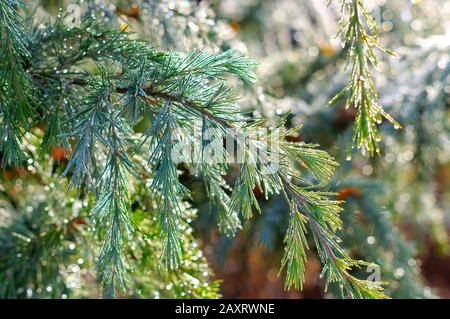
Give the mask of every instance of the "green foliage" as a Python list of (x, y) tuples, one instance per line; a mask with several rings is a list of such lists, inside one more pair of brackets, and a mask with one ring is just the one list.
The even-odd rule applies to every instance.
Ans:
[[(358, 259), (376, 262), (381, 268), (357, 269), (350, 273), (358, 277), (372, 275), (369, 269), (379, 269), (382, 280), (387, 282), (386, 293), (393, 298), (429, 298), (441, 291), (425, 285), (442, 287), (442, 280), (432, 282), (426, 280), (441, 273), (433, 268), (435, 260), (448, 255), (447, 218), (449, 191), (448, 183), (444, 181), (448, 170), (449, 149), (448, 100), (448, 35), (444, 35), (449, 13), (442, 9), (446, 1), (432, 0), (406, 6), (402, 0), (394, 0), (381, 3), (364, 2), (372, 15), (378, 14), (383, 44), (394, 49), (398, 57), (387, 63), (380, 61), (380, 72), (370, 72), (379, 95), (377, 102), (406, 128), (396, 131), (392, 125), (376, 125), (383, 142), (379, 144), (381, 156), (369, 159), (354, 152), (353, 161), (343, 163), (336, 169), (331, 184), (341, 199), (345, 199), (342, 230), (338, 231), (345, 247)], [(304, 124), (301, 134), (293, 138), (318, 143), (338, 159), (345, 159), (356, 110), (350, 105), (349, 109), (323, 107), (331, 97), (341, 90), (347, 80), (342, 71), (350, 55), (349, 46), (340, 46), (334, 37), (339, 15), (332, 6), (327, 10), (321, 1), (308, 0), (302, 1), (291, 0), (271, 1), (261, 0), (227, 7), (223, 1), (217, 1), (218, 15), (237, 22), (239, 28), (238, 39), (245, 43), (248, 53), (260, 60), (259, 77), (262, 83), (251, 99), (258, 102), (258, 111), (271, 118), (293, 109), (287, 125)], [(277, 254), (284, 235), (280, 230), (285, 228), (286, 204), (275, 197), (268, 202), (259, 203), (265, 215), (256, 216), (254, 223), (246, 229), (246, 243), (257, 237), (271, 256)], [(328, 297), (335, 296), (339, 287), (331, 285)], [(373, 46), (374, 54), (379, 58), (381, 51)], [(344, 94), (335, 104), (346, 103)], [(309, 230), (307, 234), (308, 244), (313, 246)], [(344, 25), (349, 16), (346, 10), (343, 17)], [(264, 41), (253, 41), (254, 37), (264, 38)], [(269, 261), (266, 270), (273, 266)], [(373, 67), (368, 60), (369, 71)], [(428, 246), (436, 247), (437, 253)], [(371, 183), (378, 187), (367, 187)]]
[(341, 8), (340, 34), (344, 38), (345, 46), (348, 52), (348, 58), (350, 70), (350, 75), (347, 86), (338, 93), (329, 103), (330, 106), (346, 95), (345, 108), (354, 107), (356, 110), (356, 114), (352, 138), (352, 145), (349, 147), (347, 159), (351, 159), (352, 148), (355, 143), (358, 149), (361, 149), (363, 153), (368, 152), (373, 156), (375, 153), (379, 154), (380, 150), (378, 144), (380, 137), (377, 126), (382, 123), (383, 117), (393, 123), (395, 128), (400, 128), (399, 124), (387, 113), (383, 109), (377, 102), (378, 96), (373, 81), (370, 69), (371, 65), (376, 66), (378, 62), (373, 48), (379, 49), (383, 52), (394, 55), (379, 42), (376, 23), (365, 7), (363, 0), (354, 0), (350, 1), (342, 1)]
[(306, 251), (309, 247), (305, 236), (306, 230), (307, 232), (305, 225), (307, 222), (306, 218), (300, 213), (296, 211), (297, 207), (294, 202), (290, 205), (295, 208), (289, 220), (289, 226), (284, 241), (286, 245), (286, 252), (283, 257), (281, 268), (287, 268), (287, 275), (285, 287), (290, 288), (292, 284), (297, 289), (302, 289), (303, 287), (306, 261), (307, 261)]
[[(193, 153), (194, 163), (184, 163), (186, 170), (196, 172), (204, 178), (211, 204), (220, 206), (220, 229), (232, 235), (240, 227), (239, 216), (251, 218), (254, 208), (261, 213), (254, 191), (259, 188), (266, 197), (281, 193), (291, 206), (290, 225), (285, 239), (287, 246), (281, 265), (287, 269), (286, 288), (302, 288), (307, 245), (304, 239), (307, 231), (312, 232), (323, 267), (323, 276), (328, 284), (339, 284), (342, 297), (365, 298), (384, 298), (380, 284), (357, 279), (348, 271), (368, 264), (352, 259), (342, 248), (337, 233), (342, 227), (340, 218), (341, 202), (333, 199), (334, 194), (323, 191), (323, 187), (328, 183), (337, 164), (328, 153), (317, 149), (316, 145), (288, 141), (287, 137), (300, 129), (295, 128), (277, 135), (278, 129), (286, 126), (287, 116), (277, 123), (276, 129), (265, 129), (264, 120), (242, 113), (233, 87), (227, 85), (231, 77), (240, 85), (254, 83), (253, 62), (232, 50), (222, 53), (190, 52), (186, 55), (158, 50), (128, 33), (91, 16), (83, 18), (81, 27), (67, 27), (61, 15), (55, 22), (33, 30), (27, 47), (30, 63), (23, 68), (8, 69), (8, 76), (34, 86), (36, 90), (22, 90), (24, 97), (40, 106), (39, 110), (24, 111), (24, 121), (19, 115), (14, 117), (2, 106), (1, 117), (4, 129), (17, 128), (16, 137), (32, 132), (24, 123), (32, 119), (45, 128), (40, 149), (41, 158), (51, 148), (62, 148), (69, 158), (59, 183), (64, 177), (79, 196), (93, 202), (89, 217), (103, 243), (95, 263), (106, 296), (113, 297), (116, 293), (125, 294), (136, 271), (130, 266), (128, 245), (141, 235), (140, 243), (151, 239), (158, 244), (157, 256), (162, 260), (163, 274), (169, 279), (175, 271), (189, 274), (185, 259), (193, 254), (186, 242), (193, 242), (186, 232), (189, 191), (180, 181), (178, 167), (173, 157), (175, 137), (195, 141), (202, 151)], [(208, 146), (195, 133), (205, 134), (208, 126), (230, 135), (242, 154), (234, 187), (228, 185), (223, 177), (231, 168), (224, 159), (217, 165), (202, 161)], [(132, 215), (132, 195), (139, 187), (155, 206), (150, 218), (143, 206), (139, 223)], [(8, 164), (19, 164), (22, 152), (18, 141), (6, 138), (2, 148), (2, 162)], [(18, 44), (5, 49), (14, 63), (20, 53), (10, 48), (25, 48), (22, 33), (14, 31), (7, 40)], [(0, 6), (2, 18), (8, 14), (16, 17), (7, 24), (13, 31), (21, 20), (10, 1)], [(192, 290), (193, 296), (215, 296), (216, 288), (214, 284), (204, 291)], [(212, 141), (221, 156), (227, 154), (221, 140)], [(241, 131), (262, 129), (262, 133), (241, 137)], [(16, 101), (15, 95), (5, 95), (3, 106)], [(140, 248), (136, 263), (149, 253), (146, 248)], [(155, 267), (155, 258), (149, 258), (147, 267)], [(144, 133), (137, 128), (141, 123), (146, 129)], [(11, 80), (3, 80), (9, 90)], [(6, 242), (12, 229), (6, 229)], [(2, 76), (6, 72), (2, 64)]]
[[(6, 165), (19, 163), (23, 157), (19, 145), (21, 141), (21, 129), (25, 129), (29, 127), (29, 121), (34, 115), (34, 111), (30, 97), (33, 89), (32, 84), (24, 68), (24, 64), (29, 63), (30, 55), (27, 48), (30, 39), (24, 29), (22, 18), (17, 10), (17, 6), (24, 6), (21, 1), (6, 0), (0, 3), (0, 28), (2, 31), (0, 37), (0, 130), (1, 134), (0, 143), (0, 150), (3, 154), (1, 161), (1, 166), (6, 168)], [(14, 95), (14, 99), (9, 98)]]
[[(132, 275), (127, 277), (126, 290), (117, 289), (120, 297), (171, 298), (219, 298), (218, 282), (211, 280), (212, 273), (202, 254), (199, 243), (193, 238), (191, 225), (187, 222), (195, 218), (196, 212), (187, 205), (183, 205), (183, 214), (180, 218), (180, 235), (184, 250), (178, 270), (167, 270), (155, 261), (163, 252), (163, 244), (160, 239), (157, 224), (154, 199), (145, 188), (150, 179), (144, 179), (142, 184), (130, 191), (127, 199), (134, 204), (128, 211), (132, 224), (141, 231), (133, 233), (129, 240), (119, 241), (120, 252), (113, 251), (117, 246), (111, 237), (118, 233), (105, 222), (96, 223), (90, 219), (97, 208), (92, 207), (93, 196), (86, 194), (77, 195), (75, 190), (67, 192), (69, 179), (60, 177), (51, 172), (61, 164), (46, 155), (44, 164), (34, 153), (43, 134), (33, 129), (34, 136), (27, 132), (24, 137), (24, 152), (30, 160), (27, 167), (20, 171), (20, 175), (1, 175), (0, 201), (0, 279), (2, 283), (0, 290), (0, 298), (96, 298), (101, 296), (102, 285), (101, 280), (112, 285), (117, 278), (111, 276), (108, 267), (103, 267), (97, 276), (93, 271), (95, 264), (105, 264), (117, 271), (121, 260), (126, 260), (128, 267), (126, 271), (132, 270)], [(106, 218), (114, 218), (114, 206), (107, 213)], [(104, 259), (117, 257), (122, 259), (109, 261)], [(98, 245), (103, 239), (103, 246), (99, 249)], [(103, 260), (95, 256), (99, 253)]]

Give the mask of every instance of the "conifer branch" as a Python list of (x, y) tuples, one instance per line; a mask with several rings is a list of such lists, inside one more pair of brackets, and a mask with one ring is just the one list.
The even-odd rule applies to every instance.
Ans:
[[(265, 190), (268, 196), (271, 192), (284, 193), (291, 206), (292, 211), (290, 219), (290, 223), (285, 240), (287, 249), (282, 261), (282, 268), (287, 268), (286, 285), (287, 289), (291, 287), (301, 288), (304, 280), (305, 263), (307, 243), (304, 239), (306, 231), (305, 225), (309, 223), (324, 266), (323, 275), (327, 284), (338, 284), (343, 297), (349, 295), (355, 298), (380, 298), (385, 297), (379, 284), (360, 280), (350, 275), (347, 271), (355, 267), (368, 266), (372, 264), (351, 259), (348, 255), (340, 246), (340, 240), (335, 233), (342, 228), (339, 214), (341, 210), (339, 201), (334, 201), (327, 199), (331, 194), (318, 192), (311, 189), (325, 186), (329, 180), (337, 163), (325, 152), (316, 149), (314, 145), (293, 143), (281, 141), (281, 159), (286, 159), (279, 165), (286, 170), (282, 170), (274, 176), (262, 174), (261, 165), (269, 170), (270, 159), (258, 152), (260, 148), (266, 146), (255, 146), (256, 141), (245, 141), (236, 133), (234, 137), (239, 145), (250, 145), (254, 147), (245, 147), (244, 154), (244, 162), (241, 166), (232, 194), (229, 208), (231, 212), (240, 212), (246, 218), (251, 218), (253, 206), (260, 213), (259, 205), (252, 190), (258, 187)], [(237, 132), (238, 128), (231, 123), (214, 115), (191, 100), (185, 100), (176, 95), (154, 92), (149, 86), (142, 90), (145, 94), (145, 100), (155, 102), (154, 98), (162, 99), (169, 103), (174, 103), (206, 117), (224, 128), (231, 128)], [(306, 182), (295, 168), (296, 163), (311, 173), (318, 182), (304, 187), (294, 185), (290, 179), (300, 182)], [(298, 129), (294, 128), (283, 134), (282, 138)], [(170, 178), (161, 179), (177, 182), (173, 174)], [(150, 136), (158, 131), (162, 132), (161, 128), (146, 134)], [(127, 92), (127, 88), (120, 88), (118, 92), (123, 93)], [(173, 257), (172, 264), (177, 265), (177, 257)], [(164, 136), (170, 131), (165, 130), (159, 135)], [(286, 117), (277, 126), (283, 126)], [(155, 119), (156, 123), (161, 123), (161, 119)], [(171, 240), (175, 240), (176, 236), (170, 236)], [(166, 190), (167, 194), (174, 192)], [(176, 252), (169, 255), (176, 256)], [(270, 136), (265, 137), (269, 141)], [(166, 217), (168, 213), (161, 215)]]
[[(0, 114), (0, 152), (3, 153), (0, 165), (4, 167), (17, 164), (24, 158), (20, 146), (22, 133), (22, 129), (29, 129), (29, 119), (35, 115), (35, 111), (33, 107), (33, 102), (30, 98), (33, 89), (32, 84), (24, 68), (24, 64), (29, 63), (30, 56), (28, 49), (29, 39), (25, 31), (23, 24), (23, 20), (18, 11), (18, 7), (23, 7), (24, 5), (22, 1), (5, 0), (0, 2)], [(9, 99), (14, 95), (14, 100)]]
[(347, 85), (334, 97), (329, 101), (328, 105), (332, 105), (341, 100), (341, 98), (346, 97), (345, 108), (354, 107), (356, 110), (356, 114), (352, 136), (352, 141), (347, 154), (347, 159), (351, 159), (351, 156), (354, 145), (364, 153), (367, 152), (372, 156), (380, 152), (378, 143), (381, 139), (378, 129), (378, 125), (382, 123), (383, 117), (391, 122), (395, 128), (401, 127), (383, 108), (377, 101), (378, 97), (372, 77), (370, 69), (371, 66), (377, 66), (378, 62), (374, 50), (376, 48), (385, 53), (391, 55), (395, 55), (380, 43), (377, 32), (377, 27), (373, 18), (367, 10), (363, 0), (352, 0), (350, 1), (341, 1), (341, 18), (339, 35), (344, 36), (344, 41), (348, 54), (348, 64), (351, 70), (349, 79)]
[[(197, 139), (195, 131), (205, 132), (209, 126), (230, 134), (242, 152), (238, 175), (232, 188), (223, 179), (229, 168), (223, 160), (218, 167), (202, 160), (207, 148), (201, 138), (201, 151), (195, 154), (201, 165), (187, 165), (201, 173), (206, 182), (210, 202), (219, 206), (220, 228), (230, 235), (240, 228), (239, 216), (250, 219), (254, 209), (261, 212), (254, 190), (259, 189), (268, 197), (274, 194), (283, 194), (291, 207), (289, 227), (286, 236), (286, 249), (281, 268), (287, 267), (286, 288), (294, 287), (301, 288), (303, 283), (307, 244), (304, 237), (308, 228), (312, 232), (324, 267), (323, 274), (327, 282), (342, 285), (342, 296), (360, 297), (383, 297), (379, 284), (358, 280), (348, 274), (348, 269), (365, 264), (351, 259), (341, 247), (336, 231), (340, 229), (340, 202), (329, 198), (333, 195), (320, 190), (328, 183), (337, 164), (328, 153), (316, 149), (316, 145), (288, 142), (286, 137), (297, 131), (299, 126), (277, 136), (277, 132), (286, 125), (287, 115), (274, 128), (266, 129), (263, 119), (250, 117), (242, 113), (233, 89), (226, 85), (226, 76), (234, 76), (246, 84), (254, 81), (253, 62), (233, 51), (216, 54), (192, 51), (186, 55), (156, 50), (144, 42), (132, 39), (128, 34), (90, 18), (86, 18), (81, 28), (68, 28), (60, 18), (54, 24), (36, 32), (29, 49), (31, 57), (27, 70), (40, 94), (48, 98), (41, 101), (44, 105), (40, 120), (47, 126), (44, 135), (57, 137), (45, 140), (42, 149), (60, 141), (69, 149), (70, 157), (63, 173), (78, 192), (89, 192), (95, 199), (90, 216), (98, 226), (106, 230), (96, 265), (107, 296), (113, 296), (117, 289), (126, 289), (128, 269), (124, 244), (137, 230), (130, 218), (129, 180), (134, 176), (143, 181), (143, 171), (151, 181), (142, 185), (157, 203), (156, 217), (162, 248), (161, 257), (167, 269), (179, 269), (185, 248), (182, 235), (185, 201), (190, 198), (188, 189), (180, 182), (173, 151), (177, 129), (184, 129), (183, 139)], [(135, 124), (149, 119), (148, 128), (142, 135), (136, 131)], [(221, 140), (211, 141), (222, 157), (227, 154)], [(241, 130), (256, 130), (263, 128), (265, 133), (241, 137)], [(53, 91), (56, 85), (64, 97)], [(51, 117), (56, 125), (47, 122)], [(30, 92), (30, 98), (38, 98)]]

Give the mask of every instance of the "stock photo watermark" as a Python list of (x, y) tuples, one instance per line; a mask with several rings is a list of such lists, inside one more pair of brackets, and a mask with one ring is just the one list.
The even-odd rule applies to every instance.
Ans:
[[(106, 2), (102, 0), (93, 0), (91, 1), (83, 1), (79, 4), (75, 3), (71, 3), (61, 9), (60, 15), (65, 25), (69, 28), (81, 28), (82, 17), (88, 15), (95, 16), (96, 14), (94, 12), (95, 8), (102, 8), (106, 12), (113, 12), (117, 9), (112, 3)], [(121, 15), (119, 18), (119, 22), (126, 22), (126, 17)], [(106, 13), (105, 17), (109, 15)]]
[(261, 164), (261, 174), (273, 174), (277, 172), (280, 167), (280, 144), (282, 129), (278, 128), (239, 129), (235, 128), (229, 128), (225, 129), (217, 127), (204, 128), (201, 121), (194, 121), (193, 131), (182, 128), (177, 128), (169, 133), (173, 144), (171, 156), (173, 161), (178, 164), (182, 163), (193, 164), (206, 164), (211, 165), (223, 163), (234, 164), (248, 163), (255, 164)]
[(367, 278), (367, 281), (374, 282), (381, 282), (381, 269), (379, 266), (375, 265), (372, 265), (367, 267), (366, 272), (370, 274)]

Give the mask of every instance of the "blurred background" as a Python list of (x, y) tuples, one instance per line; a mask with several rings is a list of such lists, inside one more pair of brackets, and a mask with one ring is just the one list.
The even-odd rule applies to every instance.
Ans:
[[(346, 68), (346, 53), (337, 35), (339, 7), (321, 0), (113, 1), (77, 1), (101, 11), (104, 17), (119, 15), (119, 19), (112, 21), (120, 27), (129, 29), (162, 49), (184, 52), (194, 48), (216, 51), (233, 48), (246, 54), (259, 63), (256, 70), (259, 80), (256, 85), (241, 92), (243, 107), (274, 120), (291, 110), (290, 125), (304, 124), (296, 140), (317, 143), (334, 156), (340, 164), (330, 187), (345, 204), (342, 216), (345, 226), (340, 235), (352, 256), (377, 263), (382, 281), (387, 281), (386, 292), (393, 298), (450, 298), (450, 102), (450, 2), (445, 0), (375, 0), (366, 2), (377, 22), (382, 43), (397, 54), (395, 58), (380, 54), (378, 67), (373, 73), (379, 95), (379, 102), (404, 128), (398, 129), (389, 124), (381, 125), (381, 155), (370, 158), (355, 152), (351, 161), (346, 160), (346, 152), (350, 142), (355, 112), (340, 105), (327, 107), (327, 102), (345, 85), (348, 75)], [(221, 235), (217, 230), (214, 209), (209, 208), (200, 181), (183, 176), (183, 183), (192, 188), (198, 215), (193, 223), (194, 233), (217, 279), (222, 280), (220, 291), (225, 298), (333, 298), (333, 291), (324, 293), (324, 283), (320, 280), (321, 265), (313, 248), (309, 252), (304, 291), (284, 291), (284, 275), (277, 276), (283, 249), (282, 241), (287, 225), (288, 208), (281, 198), (259, 199), (263, 214), (245, 222), (243, 230), (234, 239)], [(59, 6), (66, 6), (72, 1), (30, 1), (36, 21), (57, 16)], [(365, 279), (373, 273), (364, 269), (357, 275)]]

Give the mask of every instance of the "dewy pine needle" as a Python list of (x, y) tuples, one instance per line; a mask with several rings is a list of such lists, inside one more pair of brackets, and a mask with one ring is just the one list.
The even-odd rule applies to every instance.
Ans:
[[(260, 199), (283, 200), (288, 210), (279, 274), (285, 275), (285, 289), (304, 289), (308, 250), (315, 250), (322, 264), (321, 277), (327, 290), (329, 286), (343, 298), (386, 298), (381, 282), (361, 279), (359, 268), (378, 268), (375, 264), (352, 258), (341, 238), (346, 236), (341, 212), (348, 197), (364, 208), (368, 185), (348, 186), (342, 190), (331, 184), (338, 162), (317, 144), (306, 143), (297, 134), (304, 128), (292, 124), (293, 113), (288, 113), (272, 122), (255, 113), (243, 112), (244, 101), (236, 93), (258, 84), (254, 70), (257, 63), (235, 50), (219, 50), (230, 46), (211, 44), (208, 50), (163, 49), (162, 43), (136, 32), (125, 16), (138, 16), (146, 1), (137, 1), (133, 13), (92, 3), (73, 21), (62, 10), (54, 20), (34, 21), (30, 10), (19, 0), (2, 0), (0, 5), (0, 160), (4, 177), (17, 171), (33, 191), (10, 185), (7, 178), (0, 184), (1, 206), (13, 216), (7, 226), (0, 225), (0, 297), (11, 297), (92, 295), (93, 286), (79, 286), (83, 275), (91, 282), (100, 281), (105, 297), (130, 296), (213, 298), (220, 297), (219, 288), (193, 234), (192, 221), (197, 215), (194, 190), (183, 182), (187, 175), (201, 180), (208, 206), (216, 214), (217, 226), (221, 233), (231, 237), (241, 230), (244, 221), (266, 213)], [(380, 152), (379, 125), (384, 117), (398, 127), (401, 126), (379, 106), (371, 68), (377, 64), (374, 48), (392, 54), (379, 43), (374, 20), (362, 0), (338, 1), (342, 8), (339, 36), (343, 38), (350, 76), (345, 87), (330, 101), (330, 105), (345, 99), (345, 107), (356, 109), (349, 159), (354, 146), (373, 155)], [(374, 227), (384, 227), (395, 233), (385, 217), (371, 216)], [(171, 17), (162, 14), (152, 20), (161, 31)], [(381, 207), (375, 203), (364, 209), (369, 214)], [(23, 192), (24, 204), (17, 204), (17, 189)], [(192, 16), (176, 12), (177, 17), (191, 22)], [(176, 44), (169, 29), (163, 36)], [(150, 14), (168, 5), (162, 1)], [(338, 189), (339, 193), (329, 192), (329, 188)], [(409, 259), (410, 253), (398, 258)], [(376, 241), (370, 236), (369, 245)]]

